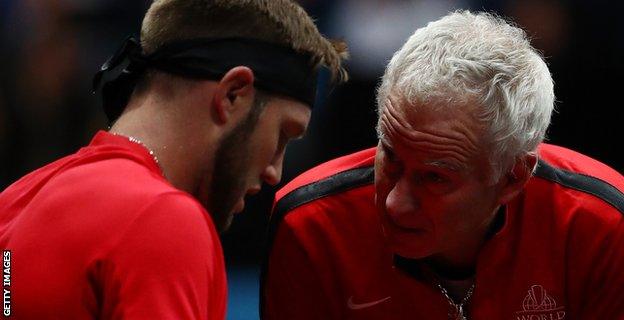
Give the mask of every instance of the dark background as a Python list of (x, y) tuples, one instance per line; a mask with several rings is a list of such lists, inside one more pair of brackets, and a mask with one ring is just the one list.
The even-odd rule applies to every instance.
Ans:
[[(533, 37), (533, 44), (543, 52), (553, 74), (557, 99), (556, 112), (547, 136), (549, 142), (571, 148), (603, 161), (620, 172), (624, 172), (624, 154), (622, 148), (624, 109), (622, 102), (624, 61), (624, 20), (621, 16), (622, 6), (618, 1), (545, 1), (529, 0), (517, 1), (437, 0), (419, 1), (397, 0), (300, 1), (316, 20), (322, 32), (328, 36), (346, 39), (353, 55), (348, 66), (351, 76), (350, 82), (329, 92), (321, 92), (306, 138), (291, 145), (287, 151), (283, 183), (297, 174), (323, 161), (376, 144), (375, 127), (376, 118), (374, 98), (375, 88), (388, 60), (414, 30), (454, 9), (488, 10), (509, 17), (524, 28)], [(0, 191), (29, 171), (77, 150), (89, 142), (95, 131), (106, 128), (106, 119), (95, 96), (91, 94), (92, 75), (128, 34), (138, 34), (143, 15), (151, 0), (0, 0)], [(257, 267), (261, 259), (269, 211), (276, 188), (268, 188), (249, 200), (245, 212), (237, 217), (231, 230), (222, 237), (231, 282), (229, 319), (255, 318)]]

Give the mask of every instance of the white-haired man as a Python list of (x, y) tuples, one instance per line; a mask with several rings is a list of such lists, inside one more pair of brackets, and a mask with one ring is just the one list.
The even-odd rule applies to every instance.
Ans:
[(602, 163), (568, 149), (542, 143), (554, 107), (553, 83), (545, 62), (531, 46), (524, 32), (492, 14), (463, 11), (452, 13), (415, 32), (389, 63), (378, 93), (379, 119), (378, 124), (379, 146), (337, 159), (305, 172), (278, 192), (272, 227), (270, 252), (263, 276), (263, 317), (267, 319), (624, 319), (624, 188), (624, 177)]

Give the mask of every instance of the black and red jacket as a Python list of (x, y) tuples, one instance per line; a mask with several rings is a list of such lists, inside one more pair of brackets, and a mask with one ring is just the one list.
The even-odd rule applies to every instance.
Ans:
[[(624, 177), (600, 162), (565, 148), (544, 144), (539, 147), (539, 162), (536, 171), (521, 194), (505, 206), (502, 228), (485, 243), (478, 258), (475, 289), (468, 308), (469, 319), (551, 320), (572, 319), (624, 319)], [(302, 174), (278, 192), (271, 227), (270, 253), (262, 275), (261, 312), (264, 319), (448, 319), (449, 304), (439, 290), (410, 271), (409, 262), (400, 261), (386, 248), (374, 202), (374, 147), (325, 163)]]

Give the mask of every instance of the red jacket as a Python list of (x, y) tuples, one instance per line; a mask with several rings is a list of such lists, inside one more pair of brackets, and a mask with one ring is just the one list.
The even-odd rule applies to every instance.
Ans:
[[(468, 306), (468, 319), (550, 320), (573, 319), (624, 319), (624, 177), (612, 169), (588, 157), (564, 148), (544, 144), (539, 148), (540, 159), (537, 171), (520, 195), (505, 207), (502, 228), (486, 242), (478, 258), (474, 293)], [(449, 304), (439, 289), (410, 272), (409, 265), (396, 259), (386, 247), (374, 203), (373, 168), (375, 149), (368, 149), (321, 165), (301, 175), (278, 192), (271, 230), (270, 255), (263, 271), (262, 296), (262, 316), (268, 319), (448, 319)]]
[(4, 259), (4, 284), (5, 299), (3, 312), (7, 311), (7, 292), (11, 319), (225, 319), (226, 285), (224, 262), (218, 235), (209, 215), (192, 196), (173, 187), (163, 178), (159, 168), (145, 148), (122, 137), (100, 131), (89, 145), (76, 153), (46, 166), (24, 177), (0, 194), (0, 249), (10, 252)]

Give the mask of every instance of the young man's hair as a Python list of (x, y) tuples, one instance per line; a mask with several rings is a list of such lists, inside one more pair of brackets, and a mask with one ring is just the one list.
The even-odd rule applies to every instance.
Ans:
[(335, 80), (339, 82), (347, 80), (347, 74), (341, 63), (347, 55), (346, 46), (343, 42), (329, 40), (321, 35), (313, 21), (299, 5), (289, 0), (155, 0), (149, 9), (143, 21), (141, 32), (141, 44), (144, 52), (148, 54), (154, 51), (164, 44), (174, 41), (198, 38), (219, 38), (236, 37), (249, 38), (287, 46), (299, 52), (311, 54), (315, 67), (326, 66), (331, 72)]

